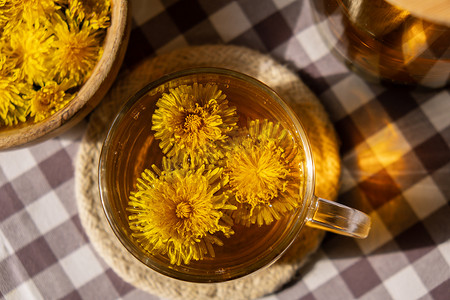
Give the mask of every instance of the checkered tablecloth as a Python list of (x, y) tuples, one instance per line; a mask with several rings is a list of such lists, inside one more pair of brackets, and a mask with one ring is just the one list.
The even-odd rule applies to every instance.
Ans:
[[(217, 43), (241, 45), (267, 53), (296, 72), (318, 97), (328, 111), (342, 142), (341, 150), (343, 163), (342, 182), (339, 201), (369, 213), (373, 221), (373, 228), (368, 239), (359, 240), (328, 234), (320, 248), (312, 259), (290, 283), (276, 293), (266, 296), (264, 300), (317, 299), (450, 299), (450, 89), (422, 91), (369, 84), (350, 71), (331, 54), (321, 39), (307, 1), (281, 0), (251, 0), (245, 1), (195, 0), (134, 0), (133, 5), (133, 27), (123, 68), (131, 68), (145, 58), (185, 46)], [(118, 277), (93, 249), (80, 223), (77, 211), (74, 189), (74, 167), (76, 153), (87, 124), (87, 119), (65, 134), (37, 145), (12, 151), (0, 152), (0, 297), (11, 299), (160, 299), (135, 288)]]

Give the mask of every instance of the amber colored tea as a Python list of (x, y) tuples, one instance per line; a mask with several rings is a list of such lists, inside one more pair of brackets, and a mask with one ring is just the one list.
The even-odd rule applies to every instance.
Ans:
[[(219, 230), (214, 234), (224, 245), (213, 244), (214, 255), (205, 254), (203, 258), (198, 260), (192, 259), (187, 263), (170, 263), (169, 255), (162, 251), (154, 253), (143, 246), (143, 242), (138, 241), (129, 225), (130, 217), (133, 213), (130, 209), (130, 196), (137, 190), (138, 180), (146, 169), (152, 169), (152, 164), (162, 170), (162, 161), (165, 156), (160, 145), (161, 140), (155, 137), (155, 130), (152, 130), (157, 101), (172, 88), (184, 85), (200, 84), (204, 86), (213, 83), (226, 97), (229, 107), (235, 107), (237, 118), (237, 130), (233, 134), (238, 136), (239, 129), (247, 128), (252, 120), (266, 120), (280, 125), (288, 134), (288, 138), (301, 152), (302, 144), (298, 137), (291, 133), (295, 130), (282, 106), (271, 98), (267, 93), (256, 88), (242, 79), (225, 77), (220, 74), (202, 74), (185, 76), (142, 94), (140, 100), (134, 104), (122, 120), (111, 140), (109, 153), (113, 156), (107, 159), (106, 174), (110, 192), (115, 198), (112, 205), (120, 224), (121, 229), (126, 231), (135, 243), (135, 247), (139, 248), (158, 264), (165, 265), (171, 265), (176, 270), (194, 273), (196, 269), (217, 274), (223, 273), (228, 274), (228, 269), (232, 269), (244, 263), (260, 261), (267, 253), (272, 252), (280, 254), (284, 250), (277, 247), (289, 232), (292, 223), (296, 221), (296, 216), (299, 212), (300, 208), (281, 214), (279, 218), (268, 224), (243, 224), (235, 221), (230, 227), (234, 233), (228, 236)], [(296, 182), (289, 183), (294, 187), (291, 193), (300, 204), (306, 183), (303, 179), (304, 161), (298, 161), (296, 173), (299, 177), (285, 177)], [(180, 216), (177, 209), (177, 217), (181, 218), (190, 213), (190, 208), (180, 207)], [(222, 161), (217, 163), (225, 169), (226, 164)], [(233, 220), (233, 213), (229, 216)]]
[(420, 85), (433, 88), (443, 87), (449, 84), (450, 80), (449, 72), (450, 68), (450, 27), (446, 24), (423, 19), (404, 9), (390, 4), (383, 0), (329, 0), (325, 1), (311, 1), (318, 20), (327, 28), (322, 31), (325, 39), (336, 54), (347, 62), (350, 68), (370, 80), (398, 83), (408, 85)]

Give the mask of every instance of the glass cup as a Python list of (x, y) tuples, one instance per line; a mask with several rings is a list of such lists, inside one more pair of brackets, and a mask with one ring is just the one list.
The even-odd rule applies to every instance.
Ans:
[[(366, 238), (370, 228), (370, 219), (366, 214), (343, 205), (314, 196), (315, 174), (313, 158), (308, 137), (298, 117), (286, 103), (270, 88), (256, 79), (231, 70), (215, 68), (196, 68), (180, 71), (163, 77), (147, 85), (126, 103), (116, 117), (104, 141), (99, 164), (99, 180), (101, 200), (107, 219), (117, 237), (126, 249), (141, 262), (159, 273), (182, 280), (194, 282), (220, 282), (242, 277), (273, 263), (281, 256), (299, 234), (304, 225), (358, 238)], [(304, 155), (298, 164), (297, 190), (298, 206), (271, 224), (245, 226), (240, 224), (233, 224), (234, 235), (229, 238), (221, 236), (223, 246), (214, 245), (215, 257), (206, 257), (201, 260), (193, 260), (187, 264), (171, 264), (166, 254), (148, 252), (135, 238), (129, 224), (129, 197), (131, 192), (136, 190), (136, 180), (146, 168), (162, 159), (163, 155), (152, 130), (152, 115), (157, 107), (156, 103), (163, 93), (181, 85), (204, 84), (214, 82), (227, 96), (229, 103), (236, 106), (239, 117), (238, 125), (243, 126), (256, 117), (279, 122), (284, 129), (288, 130), (296, 144), (301, 146)]]
[(420, 86), (428, 88), (441, 88), (450, 85), (449, 71), (450, 67), (450, 3), (436, 0), (421, 1), (395, 0), (314, 0), (310, 2), (316, 23), (323, 39), (334, 54), (345, 63), (350, 69), (369, 81), (379, 83), (396, 84), (410, 86)]

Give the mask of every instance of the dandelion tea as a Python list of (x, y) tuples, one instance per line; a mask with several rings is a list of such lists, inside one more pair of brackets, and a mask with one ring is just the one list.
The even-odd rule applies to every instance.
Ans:
[(450, 83), (449, 72), (450, 50), (450, 27), (437, 21), (425, 20), (402, 8), (390, 4), (384, 0), (345, 1), (341, 0), (327, 1), (311, 1), (319, 22), (323, 22), (327, 28), (322, 33), (334, 52), (347, 61), (350, 68), (372, 81), (392, 82), (409, 85), (419, 84), (424, 86), (433, 88), (442, 87)]
[(282, 105), (265, 92), (242, 79), (216, 74), (199, 74), (182, 77), (148, 91), (139, 98), (124, 116), (111, 141), (108, 178), (113, 193), (118, 200), (114, 208), (123, 228), (133, 240), (136, 246), (144, 251), (153, 260), (180, 270), (202, 269), (214, 274), (221, 273), (240, 265), (258, 261), (269, 252), (280, 253), (284, 250), (279, 247), (302, 209), (302, 196), (305, 184), (303, 147)]

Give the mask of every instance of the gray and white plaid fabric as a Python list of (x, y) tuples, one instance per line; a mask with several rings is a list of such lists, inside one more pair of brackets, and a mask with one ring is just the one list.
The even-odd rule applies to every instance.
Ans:
[[(407, 88), (381, 86), (367, 83), (351, 72), (331, 54), (318, 33), (318, 23), (314, 25), (308, 1), (283, 0), (237, 1), (214, 0), (150, 1), (136, 0), (132, 2), (133, 28), (123, 69), (132, 68), (143, 59), (184, 46), (217, 43), (243, 45), (271, 55), (295, 71), (319, 98), (328, 111), (342, 142), (341, 149), (343, 160), (342, 186), (338, 201), (370, 213), (375, 224), (367, 240), (357, 240), (329, 234), (312, 260), (286, 287), (263, 299), (268, 300), (314, 299), (448, 299), (450, 292), (450, 90), (419, 91)], [(78, 218), (74, 188), (74, 160), (87, 120), (65, 134), (34, 146), (0, 153), (0, 296), (9, 299), (160, 299), (136, 289), (119, 278), (100, 258), (89, 243)]]

